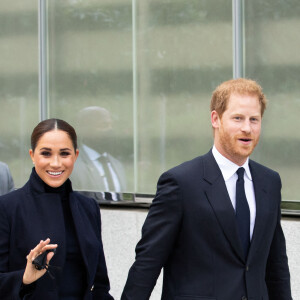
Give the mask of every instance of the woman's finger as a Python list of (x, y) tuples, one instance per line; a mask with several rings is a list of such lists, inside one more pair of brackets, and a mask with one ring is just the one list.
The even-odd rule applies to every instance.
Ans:
[(41, 253), (42, 253), (47, 250), (52, 250), (58, 247), (58, 245), (56, 244), (49, 244), (45, 246), (41, 249)]
[(53, 256), (54, 256), (54, 252), (49, 252), (47, 255), (47, 262), (46, 262), (49, 266), (49, 263)]
[(26, 257), (27, 261), (31, 261), (30, 262), (34, 259), (33, 258), (34, 253), (32, 248), (29, 253)]
[(32, 248), (33, 255), (37, 255), (35, 256), (39, 255), (39, 254), (46, 245), (50, 243), (50, 239), (49, 238), (44, 241), (42, 239), (38, 245), (36, 245), (36, 246), (33, 250)]
[(50, 239), (49, 238), (44, 241), (42, 239), (39, 244), (33, 249), (30, 252), (26, 257), (28, 261), (32, 262), (36, 257), (42, 253), (47, 250), (54, 249), (57, 247), (57, 244), (48, 244), (50, 243)]

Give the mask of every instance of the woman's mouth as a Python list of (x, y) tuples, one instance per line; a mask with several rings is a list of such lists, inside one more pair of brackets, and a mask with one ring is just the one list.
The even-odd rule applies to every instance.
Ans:
[(62, 174), (64, 172), (62, 171), (55, 171), (57, 172), (51, 171), (47, 171), (48, 174), (52, 176), (58, 176)]

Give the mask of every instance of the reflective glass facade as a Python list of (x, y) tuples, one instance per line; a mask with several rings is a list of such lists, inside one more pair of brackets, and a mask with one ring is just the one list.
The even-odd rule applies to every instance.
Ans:
[[(1, 122), (0, 133), (0, 159), (10, 166), (17, 188), (24, 184), (30, 172), (31, 162), (28, 154), (30, 133), (41, 116), (61, 118), (71, 123), (77, 129), (82, 160), (90, 158), (95, 154), (91, 149), (112, 159), (110, 165), (115, 171), (111, 182), (100, 184), (74, 178), (74, 188), (86, 191), (112, 191), (135, 194), (154, 194), (158, 176), (168, 168), (206, 152), (211, 148), (213, 141), (210, 123), (209, 103), (212, 92), (218, 84), (233, 77), (238, 53), (234, 50), (236, 26), (241, 26), (240, 49), (243, 59), (239, 66), (244, 76), (258, 80), (269, 100), (269, 105), (264, 117), (262, 138), (252, 158), (278, 171), (281, 175), (283, 183), (283, 199), (288, 200), (299, 200), (298, 175), (300, 171), (300, 164), (297, 145), (300, 140), (298, 115), (300, 87), (297, 80), (300, 74), (300, 61), (298, 51), (300, 45), (299, 26), (299, 7), (297, 0), (281, 1), (277, 0), (229, 1), (193, 0), (189, 1), (171, 0), (95, 0), (41, 1), (18, 0), (0, 4), (1, 21), (0, 34)], [(237, 3), (241, 5), (241, 23), (235, 24), (236, 13), (232, 7)], [(46, 85), (45, 93), (39, 97), (39, 87), (43, 79)], [(39, 26), (42, 22), (46, 29), (39, 40)], [(42, 73), (40, 68), (43, 57), (46, 62)], [(94, 163), (90, 167), (92, 175), (96, 173)], [(82, 175), (86, 171), (79, 168), (75, 172)], [(41, 6), (45, 17), (39, 18)], [(39, 55), (42, 44), (47, 48)], [(40, 111), (41, 104), (44, 108), (44, 116)], [(88, 169), (88, 162), (82, 162)]]
[(39, 78), (38, 71), (39, 67), (38, 40), (38, 5), (37, 1), (19, 0), (14, 1), (0, 1), (0, 8), (0, 101), (1, 105), (0, 114), (0, 160), (8, 164), (13, 176), (16, 186), (19, 187), (27, 180), (30, 173), (32, 164), (28, 153), (30, 142), (30, 135), (33, 128), (39, 120), (39, 99), (38, 95), (39, 87)]

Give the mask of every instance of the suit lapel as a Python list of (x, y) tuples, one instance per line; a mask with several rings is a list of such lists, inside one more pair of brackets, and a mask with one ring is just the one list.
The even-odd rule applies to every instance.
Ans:
[(82, 147), (82, 151), (80, 152), (82, 155), (82, 159), (83, 165), (82, 167), (86, 170), (85, 174), (86, 172), (85, 176), (87, 176), (89, 182), (89, 186), (91, 186), (93, 190), (94, 189), (101, 191), (105, 190), (104, 182), (103, 181), (103, 177), (102, 177), (94, 164), (94, 163), (88, 156), (84, 149)]
[(204, 179), (208, 184), (205, 192), (208, 199), (212, 207), (220, 225), (221, 226), (226, 237), (230, 243), (236, 254), (244, 261), (244, 256), (242, 247), (238, 233), (237, 228), (234, 209), (230, 200), (226, 186), (221, 172), (213, 156), (211, 151), (206, 155), (206, 159), (204, 161)]
[(267, 191), (265, 187), (266, 179), (258, 170), (255, 166), (252, 161), (249, 161), (249, 164), (251, 172), (253, 183), (255, 195), (256, 207), (256, 216), (254, 229), (251, 243), (249, 251), (249, 260), (251, 257), (251, 255), (255, 253), (257, 246), (261, 244), (264, 237), (264, 232), (265, 232), (264, 228), (266, 225), (265, 218), (265, 214), (268, 209), (268, 199)]

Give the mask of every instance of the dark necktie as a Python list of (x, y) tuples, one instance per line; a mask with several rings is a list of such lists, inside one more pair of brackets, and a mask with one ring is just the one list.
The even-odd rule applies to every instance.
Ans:
[(244, 183), (244, 173), (245, 169), (240, 167), (237, 171), (238, 178), (236, 184), (236, 217), (238, 228), (238, 230), (244, 251), (245, 255), (245, 259), (247, 257), (250, 244), (250, 212), (245, 192)]
[(116, 188), (115, 183), (116, 180), (118, 180), (118, 177), (116, 173), (115, 175), (115, 179), (113, 179), (112, 173), (108, 165), (109, 163), (110, 165), (110, 167), (113, 168), (107, 156), (101, 155), (99, 159), (100, 163), (101, 162), (104, 172), (104, 177), (106, 178), (108, 187), (107, 191), (104, 191), (104, 199), (112, 201), (112, 200), (116, 201), (120, 201), (121, 199), (120, 194), (114, 192)]
[(101, 155), (99, 159), (100, 163), (101, 162), (104, 172), (104, 177), (105, 177), (107, 181), (108, 189), (107, 191), (113, 191), (114, 189), (114, 184), (113, 180), (112, 175), (109, 169), (108, 164), (109, 161), (107, 157), (103, 155)]

